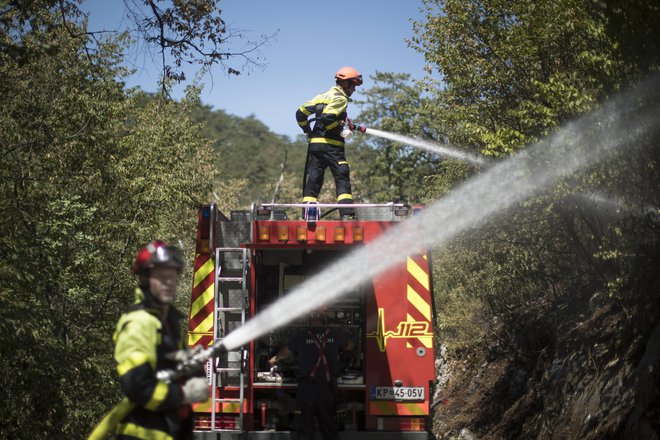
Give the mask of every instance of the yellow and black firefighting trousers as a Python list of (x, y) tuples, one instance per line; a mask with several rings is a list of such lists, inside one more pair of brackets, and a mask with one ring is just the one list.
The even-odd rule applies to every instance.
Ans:
[[(325, 169), (329, 168), (335, 181), (337, 199), (338, 203), (344, 203), (348, 204), (353, 203), (350, 178), (350, 169), (345, 157), (344, 148), (323, 144), (309, 144), (306, 177), (303, 193), (303, 202), (316, 202), (320, 193), (324, 178)], [(340, 215), (354, 215), (353, 209), (347, 208), (340, 208)]]
[(150, 307), (148, 295), (137, 288), (136, 295), (136, 305), (120, 318), (113, 338), (115, 342), (115, 356), (122, 392), (136, 407), (123, 418), (116, 428), (115, 433), (119, 439), (186, 439), (192, 437), (190, 406), (182, 404), (184, 397), (180, 385), (176, 383), (168, 383), (157, 379), (156, 372), (163, 369), (172, 369), (176, 367), (175, 361), (168, 359), (166, 355), (183, 348), (183, 338), (180, 328), (181, 315), (171, 306), (167, 318), (163, 320), (159, 309)]
[[(347, 117), (346, 111), (349, 99), (345, 92), (340, 87), (336, 86), (326, 92), (315, 97), (298, 108), (296, 112), (296, 119), (301, 129), (309, 136), (309, 145), (303, 187), (303, 202), (316, 202), (320, 193), (324, 178), (325, 169), (329, 167), (335, 180), (337, 200), (340, 203), (352, 203), (353, 199), (350, 181), (350, 171), (345, 156), (344, 147), (345, 143), (340, 133)], [(340, 215), (354, 215), (354, 211), (350, 209), (340, 209)], [(313, 115), (314, 125), (312, 130), (308, 118)]]

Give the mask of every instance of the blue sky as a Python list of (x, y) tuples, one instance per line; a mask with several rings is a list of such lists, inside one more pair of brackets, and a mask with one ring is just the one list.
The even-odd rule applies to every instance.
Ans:
[[(404, 40), (413, 36), (411, 19), (422, 20), (421, 0), (397, 0), (390, 2), (379, 0), (357, 0), (335, 3), (292, 0), (221, 0), (220, 6), (223, 18), (231, 28), (245, 30), (252, 40), (262, 35), (279, 34), (254, 55), (266, 64), (263, 70), (245, 70), (242, 75), (228, 77), (218, 66), (203, 78), (204, 89), (201, 98), (203, 103), (231, 114), (244, 117), (252, 115), (268, 126), (271, 131), (293, 137), (300, 133), (294, 117), (296, 108), (304, 102), (334, 85), (334, 74), (341, 66), (353, 66), (364, 76), (366, 88), (372, 86), (369, 76), (377, 72), (409, 73), (415, 80), (424, 77), (424, 60), (421, 54), (408, 47)], [(90, 30), (116, 28), (121, 19), (123, 3), (118, 0), (85, 0), (83, 8), (90, 11)], [(146, 91), (156, 91), (159, 75), (158, 60), (138, 51), (127, 55), (126, 62), (138, 71), (128, 81), (129, 86), (138, 85)], [(349, 107), (349, 115), (355, 119), (359, 109)], [(188, 71), (187, 76), (192, 79), (195, 71)], [(241, 61), (229, 62), (240, 68)], [(353, 97), (360, 98), (360, 87)]]

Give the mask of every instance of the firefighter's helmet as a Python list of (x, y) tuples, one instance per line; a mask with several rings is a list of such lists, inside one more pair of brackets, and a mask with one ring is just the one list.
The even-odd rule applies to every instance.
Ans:
[(362, 76), (355, 68), (351, 67), (341, 67), (337, 72), (335, 76), (335, 80), (346, 80), (350, 81), (357, 86), (362, 85), (363, 81)]
[(177, 248), (169, 245), (165, 241), (158, 240), (150, 243), (138, 251), (135, 261), (131, 268), (132, 272), (138, 274), (142, 274), (151, 269), (157, 266), (162, 266), (175, 268), (180, 272), (184, 266), (184, 262), (180, 252)]

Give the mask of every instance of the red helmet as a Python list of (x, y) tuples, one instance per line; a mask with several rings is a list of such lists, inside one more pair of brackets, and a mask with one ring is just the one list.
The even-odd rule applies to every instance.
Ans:
[(180, 252), (178, 249), (169, 245), (165, 241), (158, 240), (150, 243), (138, 251), (135, 261), (130, 270), (137, 274), (143, 273), (157, 266), (163, 266), (172, 267), (180, 271), (184, 268), (184, 262)]
[(356, 69), (352, 67), (341, 67), (337, 72), (335, 76), (335, 80), (347, 80), (353, 82), (357, 86), (362, 85), (363, 82), (362, 77)]

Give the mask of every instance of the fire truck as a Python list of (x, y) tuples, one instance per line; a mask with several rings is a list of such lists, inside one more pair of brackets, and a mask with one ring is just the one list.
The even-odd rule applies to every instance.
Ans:
[[(359, 220), (326, 219), (340, 206), (331, 204), (308, 205), (288, 204), (253, 204), (250, 210), (233, 211), (226, 216), (213, 203), (199, 207), (192, 293), (187, 337), (189, 347), (208, 347), (241, 326), (304, 281), (358, 247), (366, 246), (422, 207), (397, 204), (353, 204)], [(337, 415), (340, 439), (428, 439), (431, 431), (431, 412), (435, 378), (433, 331), (435, 318), (429, 257), (425, 250), (419, 250), (399, 264), (361, 284), (327, 305), (323, 315), (324, 325), (348, 331), (353, 342), (353, 349), (340, 354), (336, 391)], [(195, 437), (201, 439), (294, 439), (299, 411), (296, 405), (297, 374), (295, 358), (271, 367), (268, 361), (297, 331), (307, 325), (310, 316), (300, 317), (210, 361), (205, 366), (212, 398), (194, 406)], [(299, 220), (301, 207), (310, 211)]]

